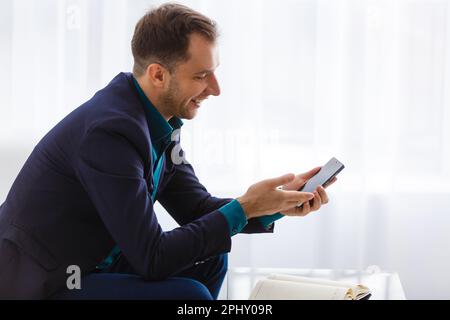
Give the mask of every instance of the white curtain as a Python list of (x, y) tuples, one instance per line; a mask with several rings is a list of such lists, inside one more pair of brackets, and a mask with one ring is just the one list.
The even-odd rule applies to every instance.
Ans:
[[(335, 156), (346, 165), (336, 184), (329, 188), (330, 204), (304, 218), (284, 218), (277, 223), (275, 233), (268, 235), (238, 235), (234, 238), (229, 266), (309, 268), (363, 269), (370, 265), (399, 273), (408, 298), (450, 298), (450, 170), (450, 4), (448, 0), (194, 0), (182, 2), (206, 14), (217, 21), (220, 27), (221, 65), (217, 71), (223, 94), (205, 103), (196, 119), (185, 124), (182, 143), (201, 180), (214, 195), (235, 197), (243, 193), (249, 185), (261, 179), (290, 172), (301, 173)], [(125, 0), (1, 0), (0, 9), (0, 202), (4, 198), (19, 170), (35, 143), (64, 116), (109, 82), (118, 72), (131, 70), (132, 62), (130, 43), (135, 23), (149, 7), (162, 1)], [(159, 219), (166, 230), (175, 227), (174, 222), (158, 207)]]

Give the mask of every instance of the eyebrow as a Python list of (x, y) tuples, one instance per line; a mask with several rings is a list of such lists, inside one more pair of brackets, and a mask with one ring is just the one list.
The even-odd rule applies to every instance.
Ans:
[(204, 73), (208, 74), (214, 72), (214, 70), (209, 70), (209, 69), (207, 70), (203, 70), (199, 72), (196, 72), (195, 75), (204, 74)]
[(196, 72), (195, 75), (206, 73), (208, 74), (213, 73), (216, 71), (214, 70), (221, 64), (218, 64), (215, 69), (207, 69), (203, 70), (199, 72)]

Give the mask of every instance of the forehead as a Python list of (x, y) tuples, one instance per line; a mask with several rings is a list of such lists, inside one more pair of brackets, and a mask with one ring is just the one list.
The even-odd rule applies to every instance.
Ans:
[(179, 65), (179, 70), (196, 73), (205, 70), (214, 70), (218, 66), (219, 62), (219, 56), (218, 49), (215, 43), (209, 41), (201, 35), (193, 33), (195, 34), (190, 35), (189, 46), (188, 48), (189, 60)]

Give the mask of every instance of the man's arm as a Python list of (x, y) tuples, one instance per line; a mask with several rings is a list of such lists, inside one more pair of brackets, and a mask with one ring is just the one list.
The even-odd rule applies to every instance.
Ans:
[[(183, 163), (178, 165), (173, 165), (173, 172), (168, 182), (162, 189), (158, 196), (158, 200), (179, 225), (184, 225), (197, 219), (213, 211), (218, 210), (224, 213), (225, 210), (239, 210), (239, 204), (225, 206), (235, 199), (223, 198), (218, 198), (211, 195), (207, 190), (199, 181), (195, 174), (194, 170), (190, 164)], [(273, 232), (274, 227), (273, 222), (283, 215), (278, 215), (268, 216), (249, 219), (247, 223), (240, 233), (266, 233)]]
[(231, 243), (227, 222), (223, 215), (215, 209), (209, 214), (168, 232), (163, 232), (157, 220), (150, 195), (144, 175), (145, 149), (149, 150), (144, 134), (138, 123), (118, 117), (97, 125), (88, 132), (81, 143), (77, 163), (77, 175), (90, 198), (109, 233), (137, 273), (148, 279), (162, 279), (172, 275), (204, 258), (230, 251)]

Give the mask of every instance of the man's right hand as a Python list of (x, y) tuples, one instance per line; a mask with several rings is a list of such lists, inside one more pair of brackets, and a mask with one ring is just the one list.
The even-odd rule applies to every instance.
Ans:
[(290, 209), (314, 198), (314, 193), (282, 190), (277, 187), (287, 184), (295, 179), (295, 174), (287, 174), (280, 177), (263, 180), (251, 186), (244, 195), (235, 199), (239, 202), (243, 209), (247, 218), (248, 219), (284, 211)]

